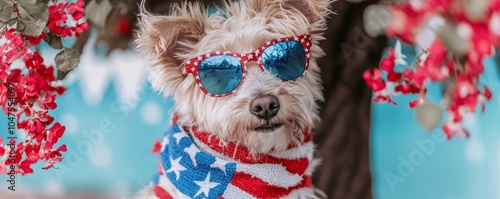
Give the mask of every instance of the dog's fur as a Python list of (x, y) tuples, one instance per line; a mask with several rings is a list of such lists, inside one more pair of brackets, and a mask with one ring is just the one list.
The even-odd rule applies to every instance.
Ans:
[[(320, 71), (315, 59), (323, 55), (323, 51), (318, 45), (318, 41), (324, 39), (322, 33), (326, 27), (325, 19), (330, 11), (328, 10), (331, 0), (241, 0), (224, 2), (221, 12), (208, 16), (207, 9), (196, 3), (186, 3), (174, 7), (170, 16), (154, 16), (142, 8), (140, 15), (138, 38), (136, 42), (141, 53), (149, 58), (152, 63), (149, 79), (155, 89), (167, 96), (172, 96), (175, 103), (174, 111), (178, 116), (178, 125), (187, 127), (197, 126), (199, 130), (212, 133), (224, 143), (233, 142), (248, 148), (252, 155), (266, 154), (287, 149), (291, 145), (299, 145), (305, 138), (304, 129), (314, 129), (319, 120), (317, 103), (323, 100), (321, 89)], [(249, 64), (245, 81), (236, 93), (225, 97), (211, 97), (204, 94), (198, 87), (193, 76), (187, 74), (182, 65), (183, 61), (201, 54), (217, 51), (229, 51), (242, 53), (251, 52), (267, 41), (279, 38), (307, 34), (311, 34), (313, 42), (309, 69), (303, 78), (293, 83), (284, 83), (268, 72), (263, 72), (254, 61)], [(270, 122), (285, 124), (274, 132), (266, 133), (256, 132), (255, 128), (265, 124), (263, 120), (256, 117), (250, 113), (250, 103), (255, 97), (264, 94), (271, 94), (277, 96), (281, 108), (276, 116)]]

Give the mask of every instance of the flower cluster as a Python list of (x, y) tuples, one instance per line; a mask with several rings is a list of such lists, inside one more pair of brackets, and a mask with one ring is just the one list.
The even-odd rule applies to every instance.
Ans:
[[(410, 0), (404, 3), (391, 5), (390, 9), (393, 16), (387, 28), (386, 36), (397, 37), (410, 44), (419, 44), (418, 36), (431, 21), (437, 19), (441, 22), (435, 30), (437, 34), (432, 43), (411, 63), (406, 63), (406, 56), (401, 53), (401, 47), (399, 43), (394, 48), (389, 49), (388, 56), (384, 57), (380, 64), (380, 69), (366, 70), (363, 76), (368, 85), (375, 93), (374, 101), (397, 104), (391, 97), (399, 93), (406, 94), (418, 94), (418, 98), (410, 102), (409, 107), (414, 108), (426, 102), (427, 82), (445, 82), (449, 88), (444, 97), (449, 120), (441, 127), (449, 139), (454, 135), (469, 135), (468, 131), (462, 127), (461, 123), (465, 114), (474, 113), (479, 104), (485, 110), (485, 101), (491, 100), (492, 94), (488, 86), (479, 84), (479, 76), (484, 73), (483, 59), (494, 54), (494, 48), (500, 45), (500, 0), (483, 0), (466, 2), (457, 0)], [(467, 5), (467, 3), (485, 4), (479, 11), (473, 6)], [(453, 42), (462, 42), (465, 47), (449, 44)], [(404, 65), (404, 70), (395, 70), (395, 66)], [(449, 42), (450, 38), (458, 38), (461, 40)], [(444, 31), (452, 29), (448, 32)]]
[(67, 2), (61, 2), (49, 6), (49, 18), (47, 26), (52, 32), (63, 37), (69, 36), (73, 36), (74, 33), (76, 37), (79, 37), (82, 32), (88, 28), (87, 22), (83, 19), (83, 15), (85, 3), (81, 0), (76, 1), (68, 4)]
[[(61, 2), (48, 7), (49, 18), (46, 22), (46, 25), (38, 36), (25, 36), (20, 29), (14, 25), (0, 26), (0, 106), (13, 124), (17, 124), (17, 129), (24, 131), (27, 138), (19, 143), (15, 139), (5, 140), (0, 136), (0, 173), (6, 173), (7, 169), (23, 175), (33, 173), (32, 165), (40, 161), (47, 163), (41, 169), (47, 169), (55, 167), (55, 163), (62, 162), (62, 152), (66, 152), (66, 146), (58, 144), (58, 140), (63, 136), (65, 129), (60, 123), (54, 122), (54, 118), (49, 115), (49, 111), (57, 107), (56, 101), (57, 96), (63, 94), (66, 89), (62, 86), (57, 86), (54, 67), (45, 65), (44, 60), (34, 46), (40, 44), (48, 34), (64, 37), (73, 35), (77, 36), (83, 31), (88, 29), (87, 25), (83, 18), (83, 0), (72, 3)], [(78, 22), (74, 26), (68, 26), (69, 16)], [(17, 60), (23, 65), (13, 64)], [(13, 12), (19, 15), (14, 8)]]

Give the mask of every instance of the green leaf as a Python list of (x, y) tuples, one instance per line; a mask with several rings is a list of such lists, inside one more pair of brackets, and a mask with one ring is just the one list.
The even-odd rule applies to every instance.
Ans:
[(14, 7), (13, 3), (9, 0), (0, 0), (0, 22), (2, 22), (4, 23), (10, 20), (11, 19), (16, 17), (15, 13), (13, 12), (14, 8)]
[(66, 77), (69, 72), (65, 72), (58, 70), (57, 73), (57, 80), (62, 80)]
[(374, 37), (379, 36), (384, 34), (387, 27), (388, 27), (389, 23), (393, 16), (392, 15), (388, 5), (382, 5), (372, 4), (367, 7), (364, 11), (363, 16), (364, 28), (366, 32), (369, 36)]
[(113, 7), (111, 3), (107, 0), (103, 0), (99, 3), (94, 0), (90, 2), (89, 2), (85, 8), (85, 15), (86, 19), (90, 21), (95, 25), (100, 28), (104, 28), (106, 25), (106, 21), (110, 12), (111, 11)]
[(20, 21), (22, 21), (26, 23), (30, 23), (36, 21), (36, 18), (32, 17), (24, 8), (25, 7), (19, 6), (17, 8), (19, 11), (19, 17), (18, 17)]
[[(46, 9), (48, 12), (48, 5), (44, 3), (39, 3), (35, 4), (31, 3), (25, 4), (21, 3), (21, 1), (18, 1), (18, 4), (25, 9), (27, 13), (34, 17), (44, 17), (40, 14), (43, 14), (45, 11)], [(48, 15), (47, 16), (48, 18)]]
[(18, 4), (24, 7), (26, 5), (32, 5), (36, 4), (36, 0), (17, 0), (17, 4)]
[(18, 22), (18, 19), (16, 18), (14, 18), (6, 22), (7, 25), (11, 25), (11, 26)]
[(443, 117), (443, 111), (441, 107), (435, 104), (428, 102), (423, 102), (416, 107), (415, 114), (417, 120), (424, 129), (429, 132), (433, 130), (440, 124)]
[(13, 6), (13, 4), (11, 0), (0, 0), (0, 6), (4, 7), (9, 6)]
[(469, 19), (475, 22), (480, 22), (480, 21), (485, 19), (488, 7), (490, 4), (490, 0), (464, 0), (464, 4), (463, 9), (464, 7), (465, 14), (468, 18)]
[(61, 71), (66, 72), (70, 71), (77, 67), (80, 61), (80, 57), (81, 55), (77, 50), (69, 48), (65, 48), (55, 56), (55, 61), (57, 69)]
[(44, 39), (50, 46), (56, 49), (62, 49), (64, 47), (62, 42), (62, 38), (60, 36), (56, 35), (51, 32), (49, 32)]
[(6, 22), (4, 22), (0, 21), (0, 28), (2, 28), (6, 25), (8, 25), (12, 26), (18, 22), (17, 18), (13, 18), (11, 19)]
[[(25, 6), (21, 5), (17, 7), (19, 11), (19, 22), (18, 27), (22, 34), (29, 36), (39, 36), (47, 24), (49, 15), (48, 8), (47, 4), (40, 3), (35, 5), (29, 5)], [(19, 28), (20, 24), (21, 28)]]
[[(461, 55), (465, 55), (470, 47), (470, 44), (468, 40), (465, 35), (460, 36), (460, 31), (464, 32), (463, 28), (464, 29), (467, 29), (467, 27), (463, 26), (461, 31), (459, 27), (459, 26), (452, 24), (447, 24), (438, 29), (437, 34), (444, 42), (446, 46), (446, 49), (456, 54)], [(465, 34), (467, 33), (463, 33), (461, 34)], [(467, 30), (464, 31), (467, 32)], [(468, 30), (471, 31), (473, 30)]]
[(11, 26), (18, 22), (17, 18), (12, 18), (14, 19), (11, 19), (6, 22), (1, 22), (0, 20), (0, 28), (4, 27), (5, 25), (9, 25)]

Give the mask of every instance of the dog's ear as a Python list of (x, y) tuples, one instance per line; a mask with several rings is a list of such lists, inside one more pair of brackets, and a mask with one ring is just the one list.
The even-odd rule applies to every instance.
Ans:
[(165, 16), (156, 16), (146, 11), (144, 7), (144, 0), (142, 2), (139, 17), (137, 38), (135, 41), (138, 50), (151, 61), (152, 66), (150, 68), (149, 79), (154, 89), (161, 92), (166, 96), (173, 95), (178, 88), (180, 88), (185, 76), (182, 71), (181, 65), (185, 58), (185, 55), (192, 51), (197, 43), (201, 40), (205, 33), (205, 29), (206, 11), (198, 3), (185, 3), (181, 6), (175, 5), (172, 9), (171, 15)]
[(190, 51), (196, 43), (200, 41), (204, 34), (204, 10), (197, 4), (186, 3), (181, 6), (175, 5), (172, 9), (171, 15), (167, 16), (156, 16), (146, 11), (143, 6), (141, 6), (138, 35), (138, 37), (135, 42), (139, 51), (144, 55), (145, 55), (164, 65), (166, 64), (171, 65), (178, 66), (182, 63), (183, 59), (178, 56)]

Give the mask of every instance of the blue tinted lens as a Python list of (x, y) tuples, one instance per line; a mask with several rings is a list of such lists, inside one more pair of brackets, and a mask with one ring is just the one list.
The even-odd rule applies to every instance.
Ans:
[(232, 56), (226, 55), (219, 55), (217, 56), (209, 57), (201, 62), (199, 66), (199, 74), (200, 80), (203, 86), (209, 93), (214, 94), (226, 94), (230, 92), (235, 90), (240, 83), (242, 79), (242, 69), (241, 64), (238, 58)]
[(276, 76), (280, 79), (285, 80), (294, 80), (301, 76), (305, 72), (306, 60), (305, 52), (303, 46), (299, 43), (295, 41), (284, 41), (270, 46), (263, 51), (262, 57), (262, 61), (265, 69), (270, 72)]

